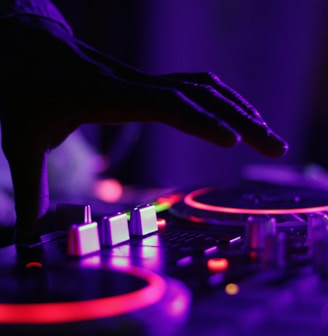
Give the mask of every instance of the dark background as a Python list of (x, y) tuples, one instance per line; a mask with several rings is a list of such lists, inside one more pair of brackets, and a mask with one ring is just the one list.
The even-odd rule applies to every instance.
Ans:
[[(234, 182), (239, 179), (243, 166), (250, 164), (282, 164), (301, 165), (312, 162), (328, 167), (326, 151), (328, 118), (326, 102), (327, 70), (327, 6), (324, 0), (305, 1), (217, 0), (200, 1), (192, 0), (125, 1), (88, 0), (72, 1), (56, 0), (55, 2), (66, 18), (79, 38), (118, 59), (142, 70), (153, 73), (160, 73), (184, 71), (214, 71), (228, 84), (237, 90), (256, 106), (272, 128), (290, 143), (290, 150), (287, 156), (278, 160), (266, 159), (244, 145), (229, 150), (216, 147), (163, 125), (133, 125), (122, 135), (121, 127), (93, 127), (83, 130), (87, 137), (96, 144), (97, 150), (111, 153), (117, 163), (109, 173), (123, 182), (165, 187), (169, 186)], [(132, 136), (123, 151), (116, 150), (113, 144), (118, 137), (124, 142), (127, 134)]]

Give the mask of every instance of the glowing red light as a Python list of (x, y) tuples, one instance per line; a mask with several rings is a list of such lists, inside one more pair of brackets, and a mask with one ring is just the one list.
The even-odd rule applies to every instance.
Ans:
[(115, 179), (112, 178), (108, 179), (102, 180), (95, 182), (94, 191), (96, 196), (101, 200), (105, 202), (112, 203), (116, 202), (122, 197), (123, 193), (123, 187), (119, 181)]
[(158, 227), (158, 229), (164, 229), (166, 225), (167, 224), (166, 219), (162, 218), (157, 218), (156, 222)]
[(163, 196), (157, 199), (157, 203), (160, 204), (169, 205), (167, 206), (172, 206), (177, 203), (182, 199), (182, 194), (170, 194), (172, 195), (164, 196)]
[(166, 289), (166, 284), (163, 278), (156, 274), (144, 269), (130, 266), (124, 267), (115, 267), (115, 269), (137, 277), (147, 281), (148, 285), (141, 289), (125, 294), (114, 296), (81, 301), (59, 302), (24, 304), (16, 304), (0, 303), (0, 323), (13, 324), (37, 324), (62, 323), (82, 321), (102, 318), (106, 318), (128, 313), (148, 306), (157, 302), (162, 298)]
[(223, 272), (227, 270), (229, 266), (229, 261), (225, 258), (212, 258), (207, 261), (207, 266), (210, 271), (215, 272)]
[(195, 216), (190, 215), (189, 217), (188, 215), (188, 219), (192, 222), (197, 223), (203, 223), (204, 221), (204, 219), (203, 218), (199, 218)]
[(28, 268), (26, 269), (35, 267), (38, 268), (42, 268), (43, 266), (41, 262), (33, 261), (35, 262), (30, 262), (25, 265), (25, 268)]
[(213, 205), (200, 202), (195, 200), (195, 198), (205, 194), (212, 189), (208, 188), (202, 188), (194, 191), (185, 196), (184, 200), (185, 204), (193, 208), (201, 210), (216, 212), (235, 214), (244, 214), (265, 215), (270, 214), (275, 215), (288, 214), (292, 214), (296, 213), (300, 214), (317, 212), (328, 211), (328, 205), (312, 207), (302, 208), (275, 209), (258, 209), (240, 208), (236, 208), (221, 206)]

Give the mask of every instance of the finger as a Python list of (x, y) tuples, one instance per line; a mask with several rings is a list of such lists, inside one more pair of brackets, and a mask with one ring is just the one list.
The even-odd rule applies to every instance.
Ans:
[(257, 119), (263, 123), (265, 123), (262, 117), (255, 107), (251, 104), (241, 95), (236, 91), (227, 85), (222, 81), (219, 78), (216, 74), (210, 72), (208, 73), (174, 73), (164, 76), (164, 77), (178, 80), (195, 84), (209, 85), (218, 91), (224, 96), (242, 108), (246, 112)]
[(77, 117), (81, 124), (95, 123), (102, 124), (124, 123), (131, 122), (161, 122), (187, 133), (204, 139), (220, 146), (229, 147), (236, 145), (241, 139), (239, 134), (225, 122), (218, 119), (213, 115), (203, 109), (190, 99), (177, 90), (138, 84), (120, 80), (120, 79), (103, 75), (101, 78), (86, 81), (88, 86), (82, 90), (87, 94), (81, 94), (83, 101), (79, 103), (80, 107)]
[(166, 124), (170, 125), (184, 132), (198, 137), (223, 147), (232, 147), (238, 144), (241, 140), (241, 136), (225, 122), (216, 118), (203, 109), (193, 101), (191, 100), (182, 93), (177, 91), (167, 90), (166, 98), (162, 96), (164, 109), (163, 112), (166, 117), (162, 119)]
[[(109, 73), (80, 76), (80, 81), (75, 85), (69, 85), (77, 90), (76, 97), (80, 97), (80, 113), (77, 117), (81, 123), (116, 123), (136, 121), (146, 122), (151, 121), (158, 121), (163, 122), (190, 134), (197, 136), (221, 146), (232, 146), (239, 142), (241, 134), (244, 141), (264, 155), (271, 157), (278, 157), (286, 153), (286, 143), (276, 135), (262, 122), (251, 116), (238, 106), (223, 96), (210, 86), (189, 84), (174, 81), (176, 88), (167, 88), (172, 84), (172, 80), (161, 80), (146, 76), (142, 79), (147, 83), (151, 82), (152, 85), (146, 85), (140, 80), (131, 82), (117, 78)], [(103, 63), (101, 69), (107, 69)], [(160, 85), (163, 81), (165, 86)]]
[(243, 141), (264, 155), (270, 157), (279, 157), (283, 155), (287, 152), (288, 146), (286, 142), (281, 137), (276, 134), (264, 123), (245, 112), (242, 108), (222, 95), (212, 87), (208, 86), (191, 84), (180, 85), (179, 89), (189, 98), (195, 102), (200, 106), (214, 115), (219, 119), (225, 122), (239, 134), (243, 137)]

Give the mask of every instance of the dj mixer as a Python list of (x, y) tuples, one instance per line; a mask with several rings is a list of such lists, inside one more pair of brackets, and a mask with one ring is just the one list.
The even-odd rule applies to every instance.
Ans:
[(162, 195), (152, 201), (117, 211), (94, 212), (91, 204), (58, 204), (54, 216), (54, 230), (41, 236), (41, 242), (23, 245), (10, 245), (0, 249), (0, 335), (125, 335), (218, 335), (222, 336), (265, 335), (328, 335), (328, 190), (318, 187), (277, 185), (266, 183), (247, 182), (236, 186), (219, 186), (180, 191)]

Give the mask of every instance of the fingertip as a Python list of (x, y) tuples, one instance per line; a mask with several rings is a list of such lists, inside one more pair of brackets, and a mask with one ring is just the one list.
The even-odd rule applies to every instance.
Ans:
[(279, 136), (270, 130), (267, 133), (266, 141), (263, 144), (262, 148), (260, 148), (260, 151), (266, 156), (273, 158), (278, 158), (282, 157), (287, 154), (288, 150), (289, 150), (289, 146), (287, 142)]
[(273, 158), (278, 158), (282, 157), (286, 155), (289, 149), (289, 147), (288, 143), (284, 142), (280, 147), (277, 146), (273, 151), (272, 149), (271, 156)]

